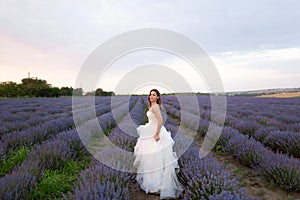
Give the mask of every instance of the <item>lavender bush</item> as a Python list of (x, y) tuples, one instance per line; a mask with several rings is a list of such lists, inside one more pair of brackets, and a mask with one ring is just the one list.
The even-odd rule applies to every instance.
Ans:
[(278, 186), (288, 191), (300, 191), (300, 161), (293, 159), (292, 159), (285, 155), (272, 153), (269, 152), (263, 156), (263, 158), (257, 167), (263, 176), (273, 184)]
[(54, 138), (50, 140), (46, 141), (40, 145), (36, 145), (32, 151), (28, 153), (28, 158), (17, 168), (13, 170), (11, 174), (6, 174), (4, 177), (0, 178), (0, 185), (2, 186), (0, 190), (0, 196), (5, 196), (5, 199), (12, 199), (29, 198), (30, 192), (38, 181), (41, 179), (43, 172), (47, 169), (53, 170), (62, 168), (66, 164), (69, 159), (76, 159), (81, 156), (87, 156), (88, 154), (81, 142), (79, 138), (74, 130), (66, 132), (64, 132), (58, 135)]
[(92, 199), (98, 199), (102, 200), (111, 199), (129, 200), (129, 183), (130, 175), (125, 173), (120, 172), (112, 169), (105, 166), (100, 163), (94, 164), (89, 168), (81, 173), (78, 179), (74, 192), (69, 192), (64, 195), (64, 199), (76, 199), (80, 200), (85, 199), (87, 200)]
[(269, 134), (268, 135), (263, 141), (264, 144), (269, 147), (273, 150), (275, 151), (279, 151), (283, 153), (287, 153), (289, 155), (300, 158), (300, 134), (298, 133), (292, 132), (274, 131)]
[(197, 156), (198, 152), (197, 147), (190, 147), (188, 151), (179, 159), (180, 169), (179, 179), (187, 186), (183, 198), (186, 199), (209, 199), (215, 195), (222, 194), (223, 191), (227, 191), (231, 195), (235, 196), (239, 196), (243, 199), (249, 199), (246, 194), (244, 190), (238, 186), (235, 178), (231, 174), (226, 171), (226, 167), (222, 164), (220, 164), (211, 156), (206, 157), (201, 159)]

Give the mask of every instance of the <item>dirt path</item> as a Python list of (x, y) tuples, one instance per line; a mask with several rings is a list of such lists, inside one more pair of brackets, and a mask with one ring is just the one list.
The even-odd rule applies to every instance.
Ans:
[[(130, 199), (139, 200), (160, 200), (160, 198), (159, 194), (148, 194), (150, 193), (146, 194), (142, 189), (141, 190), (138, 184), (136, 183), (131, 182), (130, 185)], [(181, 200), (183, 198), (177, 198), (179, 199), (175, 199), (177, 200)]]
[[(130, 199), (139, 200), (160, 200), (159, 195), (160, 194), (146, 194), (142, 189), (138, 189), (138, 190), (133, 189), (132, 191), (131, 189)], [(136, 183), (129, 183), (131, 184), (131, 188), (133, 188), (138, 187)]]
[(282, 189), (277, 186), (273, 186), (262, 178), (255, 170), (251, 169), (248, 167), (242, 165), (231, 156), (233, 155), (219, 155), (215, 153), (213, 153), (216, 158), (219, 162), (224, 162), (228, 167), (228, 171), (229, 171), (236, 175), (240, 177), (239, 183), (245, 188), (248, 194), (249, 195), (253, 197), (258, 197), (263, 200), (300, 200), (300, 193), (292, 192), (288, 192)]

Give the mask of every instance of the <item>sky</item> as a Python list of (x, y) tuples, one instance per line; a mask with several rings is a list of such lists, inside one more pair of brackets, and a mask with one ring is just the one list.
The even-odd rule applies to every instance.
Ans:
[[(167, 29), (181, 34), (189, 38), (203, 48), (216, 67), (225, 92), (277, 88), (300, 87), (300, 0), (263, 0), (241, 1), (235, 0), (213, 1), (148, 1), (142, 0), (106, 1), (92, 0), (87, 2), (79, 1), (38, 1), (34, 0), (14, 1), (0, 0), (0, 82), (7, 81), (12, 81), (20, 83), (21, 79), (30, 76), (46, 80), (53, 86), (83, 87), (85, 91), (93, 90), (84, 83), (77, 81), (78, 75), (89, 55), (99, 46), (115, 36), (128, 31), (145, 28)], [(200, 76), (194, 72), (192, 66), (180, 58), (161, 51), (145, 50), (138, 52), (134, 52), (122, 57), (111, 64), (98, 80), (98, 87), (108, 91), (116, 91), (119, 81), (134, 69), (144, 65), (154, 63), (167, 66), (180, 74), (190, 85), (186, 92), (206, 92), (210, 90), (206, 83), (206, 77)], [(146, 80), (144, 84), (138, 85), (133, 89), (123, 92), (142, 93), (148, 93), (149, 88), (158, 88), (165, 92), (176, 92), (180, 90), (175, 84), (163, 85), (158, 82), (154, 83)], [(172, 78), (165, 74), (166, 79)]]

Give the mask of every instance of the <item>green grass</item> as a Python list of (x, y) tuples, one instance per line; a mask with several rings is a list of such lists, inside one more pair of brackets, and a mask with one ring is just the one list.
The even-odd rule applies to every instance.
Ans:
[(256, 190), (255, 194), (262, 197), (263, 196), (265, 195), (265, 191), (261, 190), (257, 191)]
[(238, 168), (234, 169), (233, 173), (235, 176), (240, 175), (244, 172), (243, 171), (241, 168)]
[(107, 137), (115, 126), (111, 126), (113, 127), (108, 127), (104, 132), (104, 133)]
[(34, 189), (30, 192), (30, 198), (28, 199), (43, 199), (47, 200), (58, 199), (62, 199), (62, 193), (64, 193), (72, 190), (74, 186), (74, 182), (77, 181), (77, 177), (80, 172), (81, 171), (87, 167), (88, 167), (91, 161), (90, 158), (86, 157), (76, 161), (72, 160), (67, 161), (63, 168), (58, 170), (45, 170), (41, 179), (36, 185)]
[(224, 147), (220, 145), (216, 145), (218, 146), (215, 146), (215, 151), (217, 155), (224, 156), (228, 155), (228, 152), (225, 152)]
[(11, 173), (12, 169), (17, 166), (21, 163), (27, 158), (27, 154), (30, 150), (32, 148), (26, 147), (22, 147), (19, 149), (14, 151), (7, 156), (0, 164), (0, 177), (1, 177), (8, 173)]

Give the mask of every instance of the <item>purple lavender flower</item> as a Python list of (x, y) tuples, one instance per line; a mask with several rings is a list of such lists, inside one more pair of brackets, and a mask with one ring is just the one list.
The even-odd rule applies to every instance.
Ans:
[(273, 151), (278, 151), (283, 153), (287, 153), (289, 155), (300, 158), (300, 135), (299, 133), (291, 132), (273, 131), (265, 138), (263, 142), (266, 146), (270, 147)]

